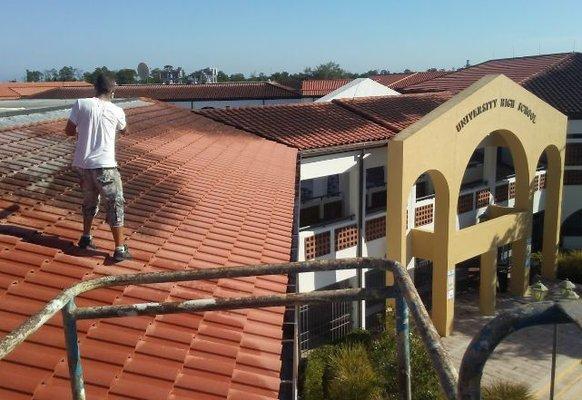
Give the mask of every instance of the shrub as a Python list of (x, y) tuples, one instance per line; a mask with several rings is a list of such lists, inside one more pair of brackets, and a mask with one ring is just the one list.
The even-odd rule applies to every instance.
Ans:
[(327, 398), (327, 392), (324, 384), (329, 373), (329, 360), (334, 350), (334, 346), (323, 346), (311, 351), (306, 361), (303, 379), (303, 398), (306, 400), (321, 400)]
[(576, 283), (582, 284), (582, 249), (573, 251), (562, 253), (558, 256), (557, 275), (558, 279), (568, 279)]
[(532, 395), (529, 388), (526, 384), (502, 381), (498, 381), (482, 388), (482, 400), (536, 400), (535, 396)]
[(381, 399), (381, 394), (378, 377), (368, 357), (367, 351), (363, 344), (359, 343), (347, 343), (340, 346), (336, 352), (330, 356), (330, 365), (332, 377), (329, 382), (328, 398), (331, 400), (372, 400)]

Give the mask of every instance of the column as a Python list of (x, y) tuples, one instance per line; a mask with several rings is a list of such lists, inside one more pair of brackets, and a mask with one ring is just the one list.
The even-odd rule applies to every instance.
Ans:
[(441, 336), (447, 336), (452, 332), (453, 326), (454, 310), (455, 288), (455, 265), (450, 258), (446, 246), (444, 246), (435, 256), (433, 262), (432, 306), (431, 318), (436, 329)]
[(479, 305), (481, 314), (486, 315), (494, 315), (496, 302), (497, 272), (497, 247), (491, 249), (487, 252), (481, 255), (480, 260), (480, 278)]
[(490, 188), (490, 191), (492, 195), (490, 199), (490, 203), (494, 202), (495, 189), (496, 185), (496, 178), (497, 156), (497, 146), (485, 146), (484, 151), (483, 180), (486, 181)]

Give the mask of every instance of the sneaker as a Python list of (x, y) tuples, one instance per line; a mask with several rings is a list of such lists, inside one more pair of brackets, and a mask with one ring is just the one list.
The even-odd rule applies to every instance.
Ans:
[(79, 240), (78, 242), (78, 246), (80, 249), (89, 250), (97, 250), (97, 248), (91, 237), (82, 236)]
[(113, 257), (116, 262), (119, 262), (132, 259), (132, 257), (130, 253), (129, 254), (128, 246), (124, 244), (123, 246), (123, 250), (115, 250)]

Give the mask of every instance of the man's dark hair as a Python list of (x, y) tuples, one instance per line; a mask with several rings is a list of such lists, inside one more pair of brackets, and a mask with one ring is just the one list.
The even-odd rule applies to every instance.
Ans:
[(104, 74), (99, 74), (96, 78), (94, 85), (96, 91), (97, 97), (105, 94), (109, 94), (114, 91), (116, 85), (114, 79)]

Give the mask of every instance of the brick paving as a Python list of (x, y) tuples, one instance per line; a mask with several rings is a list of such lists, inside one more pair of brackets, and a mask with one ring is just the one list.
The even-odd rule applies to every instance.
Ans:
[[(499, 345), (485, 366), (483, 382), (485, 384), (498, 380), (527, 383), (540, 400), (549, 398), (551, 360), (553, 329), (551, 325), (527, 328), (512, 334)], [(561, 324), (558, 328), (558, 349), (555, 400), (579, 400), (582, 396), (582, 332), (573, 324)], [(456, 301), (455, 328), (453, 334), (443, 340), (458, 368), (466, 348), (472, 338), (484, 324), (493, 318), (480, 315), (478, 308), (478, 298), (476, 294), (462, 294)], [(498, 296), (497, 309), (501, 311), (528, 302), (528, 299), (518, 299), (505, 295)]]

